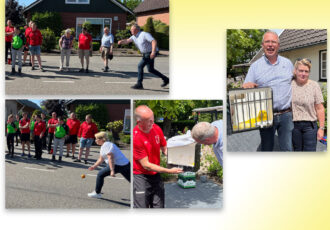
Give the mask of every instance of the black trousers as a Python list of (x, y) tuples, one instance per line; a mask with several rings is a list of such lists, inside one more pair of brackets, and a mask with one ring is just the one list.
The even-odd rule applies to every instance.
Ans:
[(47, 141), (49, 141), (48, 144), (48, 153), (51, 149), (52, 142), (54, 138), (54, 133), (48, 133), (49, 140)]
[[(6, 42), (5, 47), (5, 59), (6, 63), (8, 59), (8, 50), (12, 51), (11, 50), (11, 42)], [(10, 58), (12, 59), (11, 55), (11, 51), (10, 54)]]
[(134, 208), (164, 208), (165, 201), (165, 197), (164, 184), (159, 173), (154, 175), (134, 174), (133, 189), (134, 204)]
[(14, 153), (14, 141), (15, 133), (11, 133), (7, 134), (7, 146), (9, 154), (13, 155)]
[(35, 135), (34, 139), (35, 149), (35, 153), (36, 159), (41, 159), (42, 153), (42, 138), (38, 137), (40, 136)]

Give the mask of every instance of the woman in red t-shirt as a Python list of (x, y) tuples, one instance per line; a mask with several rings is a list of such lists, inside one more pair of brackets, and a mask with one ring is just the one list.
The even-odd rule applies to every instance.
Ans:
[(29, 33), (26, 38), (27, 39), (27, 43), (30, 45), (29, 50), (30, 48), (30, 53), (32, 56), (32, 70), (35, 70), (34, 65), (34, 58), (36, 55), (39, 66), (40, 71), (44, 72), (44, 70), (42, 67), (41, 63), (41, 59), (40, 55), (41, 53), (41, 49), (40, 47), (42, 43), (42, 35), (40, 31), (39, 29), (38, 31), (36, 24), (34, 23), (32, 23), (31, 31)]
[[(27, 57), (27, 56), (29, 53), (29, 45), (27, 41), (26, 42), (24, 49), (24, 52), (23, 65), (27, 65), (25, 64)], [(32, 23), (34, 22), (30, 21), (28, 25), (24, 26), (25, 32), (25, 37), (26, 39), (28, 35), (32, 29), (31, 26), (32, 28)], [(29, 65), (32, 66), (32, 62), (31, 58), (32, 58), (30, 54), (29, 61)]]
[(79, 36), (78, 43), (78, 55), (80, 59), (81, 65), (82, 66), (79, 72), (84, 72), (84, 56), (86, 60), (86, 68), (85, 72), (87, 73), (89, 72), (88, 68), (89, 64), (89, 59), (90, 51), (92, 51), (92, 36), (87, 32), (87, 28), (83, 27), (82, 32)]
[[(8, 20), (7, 22), (7, 26), (5, 28), (5, 58), (6, 64), (8, 59), (7, 56), (8, 58), (8, 50), (11, 50), (11, 45), (14, 32), (14, 26), (13, 28), (11, 20)], [(11, 59), (11, 56), (10, 57)]]

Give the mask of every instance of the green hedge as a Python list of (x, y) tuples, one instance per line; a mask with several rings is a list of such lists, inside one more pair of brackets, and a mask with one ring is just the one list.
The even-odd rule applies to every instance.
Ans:
[(47, 12), (35, 12), (32, 16), (32, 21), (34, 21), (39, 29), (45, 29), (49, 28), (54, 32), (56, 36), (60, 36), (63, 27), (62, 24), (62, 20), (60, 14), (57, 12), (51, 12), (45, 11)]
[(75, 111), (77, 118), (81, 121), (85, 121), (85, 117), (87, 114), (91, 114), (94, 122), (95, 122), (98, 127), (98, 129), (105, 129), (107, 124), (108, 117), (108, 113), (105, 105), (103, 104), (95, 104), (91, 103), (93, 104), (81, 104), (77, 106)]
[(55, 33), (49, 28), (45, 29), (40, 31), (43, 37), (43, 41), (41, 46), (41, 50), (47, 52), (48, 52), (55, 48), (58, 41), (56, 39)]
[(94, 41), (93, 43), (92, 41), (93, 47), (93, 51), (98, 51), (99, 50), (101, 45), (100, 42)]

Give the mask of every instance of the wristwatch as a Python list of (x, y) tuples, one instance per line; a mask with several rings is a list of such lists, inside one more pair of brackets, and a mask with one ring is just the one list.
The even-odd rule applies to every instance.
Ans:
[(319, 127), (319, 129), (324, 130), (325, 130), (325, 127)]

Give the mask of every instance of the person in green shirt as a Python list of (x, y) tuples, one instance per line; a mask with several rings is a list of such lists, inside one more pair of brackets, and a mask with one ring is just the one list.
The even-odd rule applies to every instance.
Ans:
[(11, 114), (8, 116), (7, 125), (7, 139), (8, 155), (11, 155), (9, 156), (14, 157), (14, 139), (17, 128), (14, 122), (14, 118), (13, 114)]
[(30, 126), (30, 136), (31, 140), (30, 138), (30, 143), (33, 144), (34, 142), (34, 123), (35, 125), (37, 115), (33, 115), (31, 119)]
[(56, 125), (54, 135), (54, 149), (52, 157), (52, 161), (53, 161), (57, 160), (55, 158), (57, 152), (58, 146), (59, 148), (59, 160), (57, 161), (61, 162), (62, 161), (63, 149), (65, 139), (69, 133), (69, 129), (67, 125), (65, 124), (63, 119), (62, 117), (58, 117), (58, 122)]
[(20, 137), (21, 132), (20, 134), (19, 123), (20, 118), (18, 114), (16, 114), (16, 121), (15, 119), (14, 123), (16, 126), (17, 130), (15, 134), (16, 140), (16, 146), (18, 146), (18, 137)]

